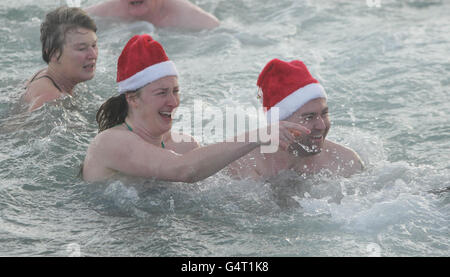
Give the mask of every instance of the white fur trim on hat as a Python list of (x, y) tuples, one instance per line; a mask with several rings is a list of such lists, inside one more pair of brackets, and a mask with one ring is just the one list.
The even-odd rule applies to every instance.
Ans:
[(159, 63), (150, 66), (144, 69), (125, 80), (118, 82), (119, 90), (120, 94), (124, 93), (128, 91), (134, 91), (145, 86), (146, 85), (161, 78), (169, 76), (179, 76), (174, 63), (171, 60)]
[(320, 84), (316, 83), (312, 83), (305, 86), (295, 91), (286, 97), (275, 105), (269, 110), (267, 112), (267, 119), (269, 123), (271, 120), (271, 112), (272, 108), (276, 106), (279, 110), (279, 120), (283, 120), (287, 118), (295, 112), (301, 107), (308, 102), (314, 99), (319, 98), (327, 98), (324, 88)]

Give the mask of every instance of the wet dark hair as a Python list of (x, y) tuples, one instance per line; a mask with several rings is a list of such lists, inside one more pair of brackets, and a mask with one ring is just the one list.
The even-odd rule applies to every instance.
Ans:
[(99, 133), (105, 130), (115, 126), (124, 122), (126, 117), (128, 113), (128, 104), (126, 100), (125, 94), (121, 94), (121, 95), (109, 98), (106, 102), (102, 104), (98, 111), (96, 115), (96, 120), (98, 124)]
[(41, 35), (40, 38), (42, 45), (42, 56), (44, 61), (48, 64), (52, 55), (59, 51), (59, 56), (56, 58), (59, 59), (62, 54), (64, 44), (67, 32), (80, 27), (96, 32), (97, 28), (95, 23), (84, 10), (74, 7), (67, 7), (60, 7), (53, 11), (49, 12), (46, 16), (45, 20), (41, 25), (40, 31)]
[(120, 95), (109, 98), (106, 102), (102, 104), (98, 111), (96, 115), (96, 120), (98, 124), (99, 133), (105, 130), (113, 127), (120, 124), (124, 123), (125, 119), (128, 114), (128, 104), (126, 99), (126, 95), (131, 93), (135, 96), (139, 96), (141, 90), (135, 90), (137, 91), (132, 91), (120, 94)]

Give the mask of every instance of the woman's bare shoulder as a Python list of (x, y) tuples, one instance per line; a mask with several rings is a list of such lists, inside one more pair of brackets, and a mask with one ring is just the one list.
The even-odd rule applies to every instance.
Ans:
[(134, 138), (132, 137), (137, 137), (134, 133), (127, 130), (120, 124), (105, 130), (97, 134), (94, 138), (92, 142), (93, 143), (100, 144), (98, 143), (107, 144), (111, 144), (116, 145), (121, 142), (125, 140), (129, 140)]
[(32, 82), (28, 84), (26, 90), (22, 99), (26, 102), (30, 104), (29, 110), (32, 111), (42, 106), (44, 103), (52, 101), (59, 98), (63, 95), (53, 84), (51, 81), (46, 78), (42, 78)]

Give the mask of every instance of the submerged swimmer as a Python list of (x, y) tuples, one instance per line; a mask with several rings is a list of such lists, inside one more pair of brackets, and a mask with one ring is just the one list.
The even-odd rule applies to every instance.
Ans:
[[(87, 181), (99, 181), (107, 179), (118, 178), (118, 174), (178, 182), (196, 182), (214, 174), (233, 161), (262, 146), (263, 142), (224, 142), (201, 147), (188, 135), (180, 134), (184, 139), (180, 142), (174, 141), (170, 132), (172, 125), (172, 115), (180, 103), (179, 94), (178, 74), (173, 62), (169, 60), (162, 46), (148, 35), (136, 35), (127, 43), (118, 60), (117, 80), (120, 95), (110, 98), (100, 107), (96, 118), (99, 125), (99, 133), (89, 145), (82, 169), (83, 179)], [(279, 125), (280, 145), (285, 147), (294, 142), (295, 136), (290, 132), (309, 133), (308, 129), (296, 123), (281, 121)], [(254, 134), (255, 130), (246, 134), (247, 138)]]
[(207, 29), (212, 29), (219, 26), (220, 22), (216, 17), (186, 0), (110, 0), (103, 3), (86, 8), (87, 12), (93, 15), (105, 17), (114, 17), (129, 21), (147, 21), (153, 24), (157, 27), (173, 27), (196, 30)]
[(64, 95), (73, 95), (73, 89), (79, 83), (92, 79), (95, 73), (98, 51), (97, 47), (96, 24), (83, 10), (76, 8), (61, 7), (46, 14), (46, 19), (41, 25), (42, 58), (49, 65), (37, 72), (26, 84), (26, 90), (22, 99), (29, 104), (29, 112), (41, 107), (44, 103), (57, 99)]
[(257, 83), (262, 91), (263, 105), (267, 110), (268, 119), (270, 119), (274, 107), (279, 109), (279, 119), (300, 124), (310, 130), (310, 134), (298, 137), (295, 142), (286, 149), (280, 149), (274, 153), (261, 153), (253, 151), (244, 157), (229, 166), (229, 172), (234, 176), (240, 178), (267, 179), (276, 176), (284, 170), (292, 170), (302, 174), (313, 174), (325, 170), (339, 175), (348, 176), (357, 172), (363, 168), (363, 163), (357, 154), (350, 149), (326, 139), (330, 126), (326, 93), (321, 85), (310, 74), (303, 62), (299, 61), (285, 62), (274, 58), (264, 68), (260, 74)]

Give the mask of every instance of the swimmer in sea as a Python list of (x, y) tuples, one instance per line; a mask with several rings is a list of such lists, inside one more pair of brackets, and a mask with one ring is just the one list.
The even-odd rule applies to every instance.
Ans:
[(267, 110), (267, 117), (270, 118), (274, 107), (279, 109), (279, 120), (285, 120), (289, 122), (301, 124), (312, 132), (308, 135), (299, 137), (296, 141), (286, 149), (280, 149), (273, 153), (261, 153), (254, 151), (231, 164), (228, 168), (231, 175), (237, 178), (250, 178), (264, 180), (276, 176), (286, 170), (292, 170), (301, 174), (311, 175), (323, 170), (343, 176), (349, 176), (362, 170), (363, 164), (359, 156), (352, 150), (326, 139), (331, 124), (328, 111), (327, 96), (323, 87), (313, 78), (303, 62), (297, 60), (289, 62), (273, 59), (264, 67), (256, 83), (262, 92), (263, 105)]
[(218, 19), (213, 15), (204, 11), (204, 10), (186, 0), (111, 0), (86, 8), (87, 13), (97, 16), (115, 18), (127, 21), (147, 21), (158, 27), (171, 27), (194, 30), (211, 29), (218, 27), (220, 23)]
[(73, 89), (79, 83), (92, 79), (95, 75), (96, 63), (98, 54), (96, 30), (97, 30), (95, 22), (82, 10), (77, 8), (60, 7), (53, 11), (48, 13), (45, 20), (41, 25), (41, 30), (42, 56), (48, 66), (38, 71), (26, 84), (26, 90), (22, 98), (25, 102), (29, 104), (29, 112), (41, 107), (44, 103), (57, 99), (64, 95), (73, 95)]
[[(271, 142), (226, 142), (213, 144), (201, 147), (193, 138), (185, 134), (177, 134), (178, 139), (174, 140), (171, 131), (173, 113), (180, 103), (178, 74), (174, 64), (167, 56), (162, 46), (149, 35), (145, 34), (132, 37), (124, 48), (118, 60), (117, 80), (119, 89), (119, 95), (111, 97), (99, 109), (96, 117), (99, 127), (99, 132), (90, 144), (82, 168), (82, 176), (85, 181), (92, 182), (118, 178), (117, 174), (177, 182), (183, 182), (192, 183), (206, 178), (214, 174), (232, 162), (253, 150), (269, 144)], [(299, 136), (306, 134), (309, 130), (296, 123), (279, 121), (279, 144), (286, 149)], [(246, 132), (246, 138), (254, 135), (258, 130)]]

